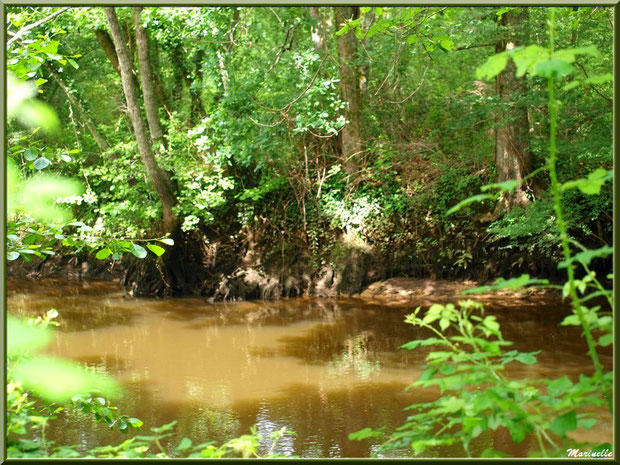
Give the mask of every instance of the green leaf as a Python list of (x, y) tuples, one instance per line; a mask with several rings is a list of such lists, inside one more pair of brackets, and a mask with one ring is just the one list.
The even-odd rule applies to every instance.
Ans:
[(16, 379), (22, 382), (25, 387), (32, 390), (37, 394), (49, 400), (60, 402), (70, 400), (74, 395), (96, 390), (110, 396), (115, 395), (119, 389), (118, 383), (112, 379), (89, 371), (77, 364), (68, 361), (45, 356), (38, 356), (19, 364), (14, 369), (13, 374)]
[(485, 63), (476, 69), (476, 78), (478, 79), (489, 80), (495, 77), (504, 70), (507, 65), (508, 59), (508, 55), (506, 52), (504, 52), (490, 56)]
[(179, 444), (175, 449), (177, 451), (183, 451), (191, 447), (192, 445), (192, 440), (186, 437), (184, 437)]
[(54, 132), (59, 126), (59, 120), (54, 110), (50, 106), (43, 102), (34, 99), (30, 99), (23, 102), (19, 108), (20, 111), (16, 114), (17, 119), (24, 125), (28, 127), (40, 127), (49, 132)]
[(560, 324), (562, 326), (580, 326), (581, 324), (577, 315), (573, 313), (573, 315), (566, 316)]
[(465, 199), (461, 201), (447, 211), (445, 215), (450, 215), (458, 211), (465, 206), (488, 199), (494, 198), (496, 196), (489, 194), (478, 194)]
[(79, 66), (76, 62), (76, 61), (70, 58), (68, 58), (67, 61), (76, 69), (80, 68), (79, 67)]
[(444, 375), (451, 375), (453, 374), (457, 371), (455, 366), (454, 365), (450, 365), (446, 364), (440, 367), (439, 372)]
[(6, 254), (7, 260), (12, 261), (17, 259), (21, 256), (20, 255), (19, 253), (14, 251), (9, 251), (11, 252), (7, 252), (7, 256)]
[(135, 418), (131, 417), (133, 418), (128, 418), (127, 422), (128, 421), (133, 427), (139, 427), (143, 425), (143, 423), (141, 419)]
[(604, 246), (598, 249), (582, 251), (576, 254), (568, 261), (564, 260), (558, 264), (558, 269), (566, 268), (570, 264), (576, 262), (582, 263), (586, 265), (590, 265), (591, 261), (596, 258), (603, 258), (612, 254), (613, 254), (613, 248), (609, 246)]
[(601, 347), (606, 347), (613, 343), (614, 337), (613, 339), (613, 334), (605, 334), (599, 338), (598, 343)]
[(159, 242), (161, 242), (168, 245), (173, 246), (174, 244), (174, 240), (170, 238), (162, 238), (164, 239), (159, 239)]
[(151, 430), (152, 432), (160, 434), (161, 433), (172, 430), (174, 427), (178, 422), (178, 420), (173, 420), (173, 421), (167, 424), (163, 425), (159, 427), (152, 427)]
[(581, 81), (575, 80), (570, 82), (564, 86), (562, 88), (563, 91), (567, 91), (577, 87), (580, 85), (581, 85)]
[(44, 169), (49, 166), (51, 162), (46, 158), (44, 157), (40, 157), (34, 161), (33, 165), (35, 169), (40, 170)]
[(498, 458), (511, 457), (510, 454), (490, 448), (486, 448), (481, 454), (480, 457), (485, 458)]
[(505, 425), (509, 430), (512, 440), (517, 444), (521, 443), (525, 438), (527, 434), (531, 429), (531, 426), (520, 419), (517, 419), (510, 421)]
[(147, 256), (147, 252), (144, 248), (139, 245), (135, 244), (133, 244), (133, 249), (132, 247), (131, 253), (135, 256), (141, 259), (145, 258)]
[(606, 181), (613, 179), (613, 174), (612, 170), (606, 170), (602, 168), (599, 168), (589, 174), (587, 178), (582, 178), (564, 183), (561, 188), (562, 191), (574, 188), (578, 188), (586, 195), (599, 195), (601, 188)]
[(374, 430), (368, 427), (363, 429), (349, 434), (347, 439), (357, 441), (364, 440), (368, 438), (381, 436), (383, 433), (379, 430)]
[(602, 84), (606, 82), (610, 82), (613, 81), (613, 76), (610, 72), (606, 74), (602, 75), (595, 75), (591, 76), (584, 80), (584, 83), (593, 84)]
[(435, 345), (449, 345), (449, 342), (438, 338), (427, 338), (429, 339), (411, 341), (400, 346), (400, 348), (411, 350), (415, 349), (419, 347), (423, 347)]
[(44, 348), (51, 342), (53, 335), (50, 329), (39, 326), (34, 326), (28, 325), (11, 315), (7, 315), (7, 351), (9, 355), (23, 354), (29, 351), (32, 352)]
[(418, 36), (416, 35), (409, 35), (406, 40), (407, 43), (410, 44), (415, 44), (418, 40)]
[(440, 319), (439, 324), (442, 331), (444, 331), (450, 326), (450, 322), (449, 319), (445, 317)]
[(97, 259), (102, 260), (106, 258), (113, 253), (112, 252), (109, 248), (104, 248), (97, 252), (96, 257)]
[(515, 179), (511, 179), (503, 182), (490, 184), (483, 186), (479, 189), (484, 192), (490, 189), (499, 189), (502, 191), (507, 192), (512, 191), (517, 188), (521, 181)]
[(552, 380), (547, 380), (547, 391), (548, 395), (553, 397), (557, 397), (561, 396), (567, 392), (572, 388), (573, 384), (571, 380), (565, 376), (564, 377)]
[(551, 59), (553, 60), (548, 60), (537, 63), (535, 69), (537, 75), (547, 78), (551, 77), (556, 78), (571, 74), (574, 70), (574, 67), (572, 65), (565, 61), (557, 59)]
[(147, 248), (152, 251), (155, 255), (160, 256), (164, 254), (165, 253), (165, 249), (156, 245), (152, 244), (147, 244)]
[(515, 64), (517, 77), (523, 77), (527, 71), (534, 75), (536, 74), (535, 69), (536, 64), (542, 61), (548, 60), (549, 56), (549, 52), (546, 48), (535, 45), (531, 45), (526, 47), (518, 47), (508, 52)]
[(551, 431), (560, 436), (565, 437), (567, 432), (574, 431), (577, 427), (577, 417), (576, 412), (577, 411), (573, 410), (563, 415), (558, 416), (554, 419), (550, 426)]
[(526, 365), (531, 365), (537, 363), (537, 359), (536, 358), (532, 353), (519, 353), (514, 359)]
[(529, 274), (524, 274), (516, 278), (512, 278), (508, 280), (504, 280), (503, 278), (498, 278), (494, 284), (489, 286), (483, 286), (462, 291), (461, 294), (465, 295), (468, 294), (479, 294), (491, 291), (506, 289), (517, 289), (534, 284), (549, 284), (548, 280), (544, 279), (531, 279)]
[(437, 373), (437, 369), (435, 368), (428, 368), (423, 371), (421, 375), (418, 379), (417, 382), (424, 381), (431, 379)]
[(35, 160), (38, 156), (38, 150), (34, 148), (27, 148), (23, 153), (25, 159), (29, 161), (31, 161)]

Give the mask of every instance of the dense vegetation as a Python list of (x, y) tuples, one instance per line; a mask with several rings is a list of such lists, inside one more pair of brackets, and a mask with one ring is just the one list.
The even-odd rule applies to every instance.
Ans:
[[(362, 286), (380, 278), (402, 275), (471, 276), (488, 279), (524, 272), (552, 277), (560, 256), (547, 177), (538, 170), (544, 165), (549, 132), (545, 82), (510, 66), (496, 77), (476, 76), (475, 69), (496, 52), (521, 44), (547, 45), (545, 9), (449, 8), (219, 8), (120, 8), (106, 13), (103, 8), (70, 8), (18, 37), (10, 35), (54, 13), (54, 8), (9, 8), (9, 70), (19, 78), (34, 81), (44, 100), (58, 113), (61, 124), (53, 136), (29, 135), (17, 127), (10, 127), (9, 154), (24, 175), (50, 170), (81, 181), (86, 190), (65, 200), (78, 220), (95, 229), (97, 235), (132, 240), (170, 235), (178, 244), (155, 267), (148, 261), (126, 277), (139, 293), (201, 293), (223, 298), (359, 292)], [(586, 47), (592, 52), (577, 55), (558, 92), (562, 105), (559, 123), (559, 181), (584, 177), (598, 168), (612, 167), (611, 9), (577, 7), (558, 9), (557, 49)], [(593, 198), (571, 189), (564, 198), (570, 235), (595, 248), (611, 244), (611, 183), (605, 185), (601, 196)], [(445, 213), (459, 201), (479, 192), (481, 185), (532, 176), (499, 202), (489, 199), (453, 216)], [(118, 258), (118, 244), (97, 256), (107, 261)], [(122, 83), (123, 66), (131, 77)]]
[[(537, 380), (551, 391), (543, 396), (533, 385), (515, 384), (496, 374), (509, 362), (535, 363), (534, 354), (502, 353), (503, 338), (494, 320), (471, 314), (479, 308), (465, 301), (460, 308), (437, 306), (423, 318), (413, 315), (408, 322), (429, 328), (437, 321), (439, 339), (430, 339), (423, 345), (447, 345), (453, 350), (437, 354), (420, 383), (462, 392), (469, 385), (489, 384), (483, 404), (493, 397), (511, 399), (494, 421), (508, 429), (516, 442), (528, 433), (537, 433), (543, 455), (547, 429), (563, 437), (578, 424), (577, 409), (610, 401), (610, 378), (598, 361), (596, 347), (611, 344), (611, 315), (583, 305), (586, 287), (609, 301), (612, 225), (612, 105), (612, 10), (599, 7), (558, 7), (550, 20), (547, 8), (487, 7), (388, 7), (48, 8), (12, 7), (8, 9), (9, 124), (8, 129), (9, 181), (12, 194), (7, 241), (7, 259), (31, 261), (53, 255), (58, 263), (71, 252), (90, 264), (120, 262), (124, 282), (138, 295), (193, 293), (222, 299), (354, 294), (371, 282), (390, 276), (476, 277), (485, 280), (523, 275), (499, 287), (559, 282), (568, 270), (564, 292), (574, 311), (565, 324), (582, 325), (596, 374), (574, 384), (559, 380)], [(420, 454), (428, 447), (461, 442), (465, 450), (478, 431), (489, 428), (483, 408), (465, 414), (461, 399), (443, 396), (389, 439)], [(139, 420), (113, 414), (103, 397), (70, 399), (105, 422), (107, 408), (111, 424), (138, 427)], [(436, 412), (457, 414), (445, 424), (463, 431), (436, 439)], [(452, 325), (461, 329), (460, 342), (472, 345), (469, 353), (441, 334)], [(10, 385), (11, 401), (27, 412), (29, 407), (19, 385)], [(222, 455), (238, 449), (200, 445), (194, 453)], [(444, 377), (454, 374), (448, 361), (463, 367), (459, 379), (446, 387)], [(34, 341), (41, 337), (15, 322), (16, 327)], [(13, 431), (21, 432), (32, 417), (25, 415)], [(18, 346), (11, 361), (19, 368), (22, 352)], [(139, 441), (132, 445), (139, 455), (149, 449)], [(446, 362), (437, 379), (436, 360)], [(114, 448), (93, 454), (123, 453)], [(169, 425), (152, 431), (164, 434)]]

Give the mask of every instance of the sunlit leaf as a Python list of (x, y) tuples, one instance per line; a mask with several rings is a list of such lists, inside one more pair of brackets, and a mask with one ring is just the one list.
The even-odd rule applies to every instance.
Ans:
[(35, 169), (40, 170), (44, 169), (50, 165), (50, 161), (46, 158), (44, 157), (40, 157), (34, 161), (33, 165)]
[(508, 192), (513, 190), (518, 187), (520, 181), (515, 179), (511, 179), (503, 182), (490, 184), (481, 187), (481, 191), (485, 192), (486, 191), (492, 189), (499, 189), (503, 191)]
[(497, 279), (493, 285), (482, 286), (475, 288), (462, 291), (461, 294), (465, 295), (470, 294), (479, 294), (491, 291), (506, 289), (518, 289), (529, 285), (546, 284), (550, 282), (545, 279), (531, 279), (529, 274), (522, 274), (520, 277), (505, 280), (502, 278)]
[(175, 449), (177, 451), (182, 451), (188, 449), (192, 446), (192, 440), (186, 437), (184, 437), (179, 444)]
[(576, 262), (582, 263), (586, 265), (590, 265), (591, 261), (596, 258), (603, 258), (613, 254), (614, 251), (612, 247), (606, 245), (597, 249), (583, 251), (576, 254), (568, 261), (564, 260), (558, 264), (558, 269), (566, 268), (570, 264)]
[(158, 239), (160, 240), (158, 241), (171, 246), (174, 245), (174, 240), (170, 238), (164, 238), (162, 239)]
[(13, 316), (7, 315), (7, 350), (9, 355), (23, 354), (28, 351), (32, 352), (44, 348), (51, 342), (53, 335), (50, 329), (39, 326), (34, 326), (28, 325)]
[(142, 259), (146, 257), (147, 256), (147, 252), (142, 246), (135, 244), (133, 244), (133, 248), (131, 249), (131, 253), (135, 256)]
[(537, 75), (547, 78), (554, 77), (560, 77), (571, 74), (574, 70), (574, 68), (572, 65), (565, 61), (557, 59), (553, 59), (540, 62), (536, 64), (535, 69)]
[(579, 188), (585, 195), (596, 195), (600, 194), (601, 188), (607, 180), (613, 179), (613, 174), (612, 170), (606, 170), (603, 168), (599, 168), (589, 174), (587, 178), (582, 178), (564, 183), (561, 187), (561, 191), (565, 191), (574, 188)]
[(450, 215), (458, 211), (464, 207), (473, 203), (480, 202), (484, 200), (493, 198), (496, 196), (489, 194), (479, 194), (467, 198), (461, 201), (447, 211), (445, 215)]
[(605, 334), (599, 338), (598, 343), (601, 347), (606, 347), (613, 343), (614, 339), (613, 334)]
[(584, 83), (593, 84), (602, 84), (606, 82), (610, 82), (613, 81), (613, 76), (610, 72), (606, 74), (589, 76), (586, 80), (585, 78)]
[(36, 394), (53, 401), (64, 401), (69, 400), (76, 394), (85, 393), (96, 390), (110, 397), (116, 395), (119, 391), (118, 383), (109, 377), (94, 373), (75, 363), (47, 356), (37, 356), (16, 366), (13, 373), (14, 378), (21, 381), (26, 388), (33, 390)]
[(347, 439), (358, 441), (367, 439), (373, 437), (381, 436), (383, 434), (382, 431), (374, 430), (368, 427), (363, 429), (349, 434)]
[(25, 159), (29, 161), (31, 161), (35, 160), (38, 156), (38, 150), (34, 148), (27, 148), (23, 153)]
[(21, 103), (18, 111), (16, 117), (24, 126), (31, 127), (40, 127), (49, 132), (55, 132), (59, 126), (59, 120), (54, 110), (46, 103), (34, 99), (30, 99)]
[(145, 246), (155, 254), (155, 255), (160, 256), (164, 254), (165, 253), (165, 249), (156, 245), (152, 244), (148, 244)]
[(105, 248), (100, 250), (99, 250), (95, 256), (97, 259), (102, 260), (108, 257), (108, 256), (112, 254), (112, 250), (108, 249), (110, 248)]
[(61, 177), (51, 174), (44, 174), (32, 177), (21, 184), (18, 197), (15, 204), (32, 216), (37, 219), (48, 222), (63, 222), (71, 219), (71, 212), (67, 209), (54, 204), (59, 197), (66, 197), (76, 195), (81, 195), (83, 191), (83, 186), (77, 181)]
[(493, 78), (503, 71), (507, 65), (508, 59), (508, 55), (506, 52), (504, 52), (490, 56), (485, 63), (476, 69), (476, 78), (478, 79), (489, 80)]

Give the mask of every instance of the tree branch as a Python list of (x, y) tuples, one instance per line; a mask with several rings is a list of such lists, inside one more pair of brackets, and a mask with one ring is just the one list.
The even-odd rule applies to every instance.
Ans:
[(30, 30), (39, 26), (53, 19), (71, 8), (72, 7), (64, 7), (59, 10), (42, 19), (22, 28), (13, 35), (10, 40), (7, 41), (7, 47), (9, 46), (24, 34)]

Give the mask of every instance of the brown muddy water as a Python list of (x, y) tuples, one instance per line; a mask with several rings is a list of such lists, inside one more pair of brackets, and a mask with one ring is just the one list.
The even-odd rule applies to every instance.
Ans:
[[(406, 420), (405, 406), (434, 399), (436, 390), (403, 390), (420, 375), (426, 351), (397, 350), (402, 343), (430, 335), (403, 322), (404, 318), (414, 307), (375, 306), (357, 300), (287, 299), (275, 302), (212, 303), (199, 297), (154, 299), (128, 297), (118, 284), (106, 282), (29, 281), (9, 279), (7, 284), (8, 308), (11, 313), (32, 316), (57, 308), (61, 325), (49, 352), (106, 372), (123, 382), (124, 394), (114, 401), (122, 413), (144, 420), (140, 434), (177, 418), (179, 422), (169, 443), (170, 451), (185, 435), (197, 443), (213, 440), (219, 443), (248, 432), (254, 424), (263, 438), (285, 426), (297, 434), (279, 441), (276, 452), (303, 457), (370, 457), (380, 442), (347, 440), (348, 434), (366, 427), (385, 427), (389, 432)], [(568, 310), (557, 301), (518, 302), (507, 299), (506, 303), (487, 305), (487, 312), (497, 316), (506, 340), (515, 341), (515, 348), (524, 351), (542, 350), (538, 364), (528, 366), (517, 363), (508, 373), (514, 377), (578, 377), (580, 373), (592, 374), (591, 364), (578, 328), (557, 326)], [(105, 444), (118, 444), (128, 437), (78, 414), (60, 416), (49, 436), (60, 444), (79, 444), (84, 450)], [(519, 445), (512, 444), (508, 433), (501, 430), (478, 439), (474, 452), (491, 446), (515, 456), (526, 456), (536, 448), (535, 442), (528, 439)], [(598, 424), (590, 431), (577, 431), (575, 440), (613, 443), (611, 415), (601, 411)], [(463, 450), (446, 448), (437, 453), (443, 457), (462, 457)], [(601, 356), (606, 367), (613, 365), (610, 351)], [(392, 451), (390, 456), (406, 456), (408, 451)], [(271, 444), (267, 439), (261, 446), (265, 452)]]

